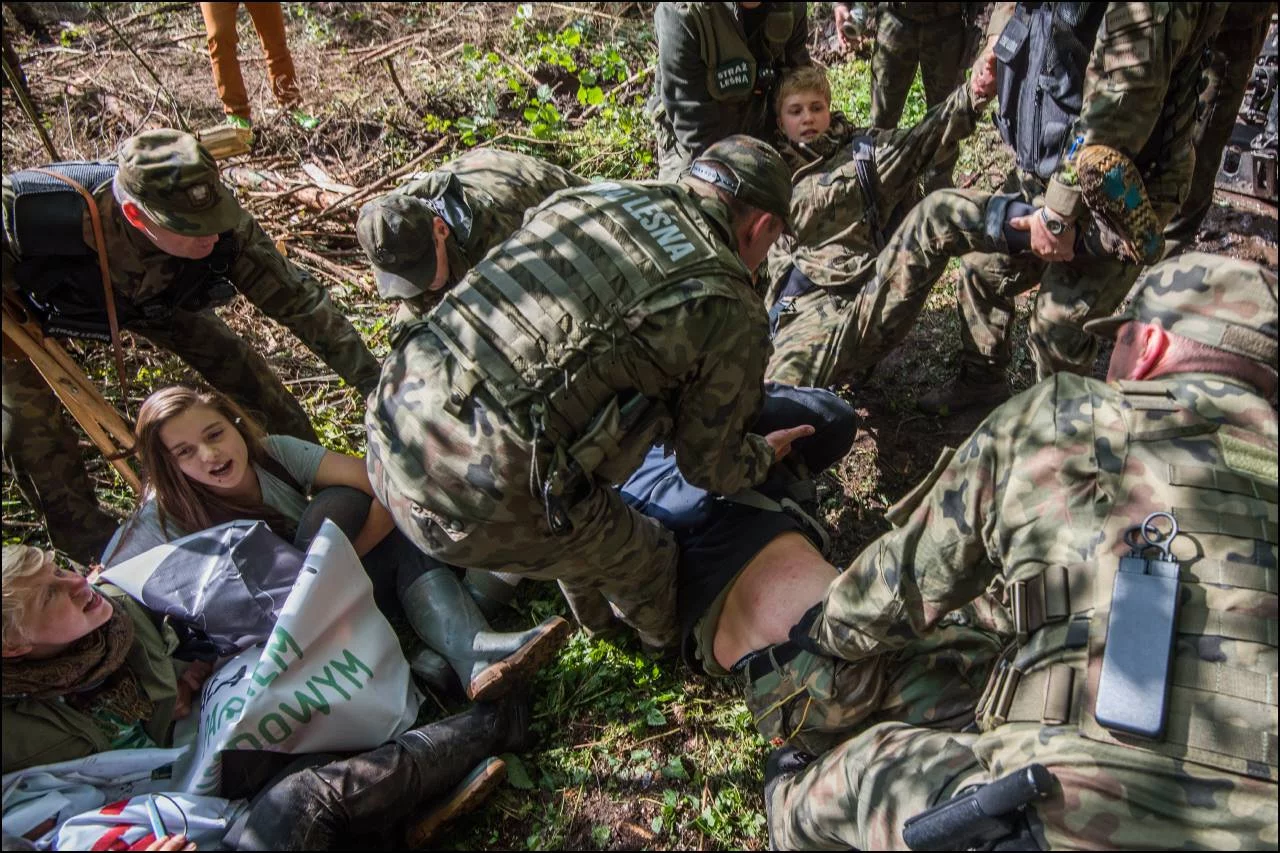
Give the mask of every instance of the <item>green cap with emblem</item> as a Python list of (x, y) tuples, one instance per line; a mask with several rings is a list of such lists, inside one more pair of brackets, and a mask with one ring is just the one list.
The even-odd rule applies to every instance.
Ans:
[(193, 135), (173, 129), (156, 129), (136, 134), (124, 142), (118, 156), (119, 169), (116, 178), (121, 189), (138, 204), (149, 217), (163, 228), (185, 236), (204, 236), (221, 233), (235, 227), (245, 215), (233, 195), (221, 181), (215, 161)]
[(714, 143), (692, 162), (688, 172), (689, 176), (705, 181), (728, 193), (744, 203), (778, 216), (784, 221), (787, 232), (792, 233), (790, 206), (792, 191), (791, 171), (779, 153), (766, 143), (746, 135), (734, 135)]
[(379, 293), (385, 299), (406, 299), (425, 293), (437, 274), (436, 248), (433, 227), (437, 213), (426, 200), (403, 193), (392, 193), (367, 203), (360, 208), (357, 223), (357, 238), (372, 264)]
[(1275, 371), (1277, 362), (1277, 276), (1275, 271), (1250, 262), (1205, 253), (1186, 253), (1151, 267), (1136, 283), (1129, 306), (1117, 316), (1087, 322), (1083, 328), (1097, 336), (1111, 338), (1126, 322), (1135, 321), (1161, 326), (1168, 332), (1257, 361)]

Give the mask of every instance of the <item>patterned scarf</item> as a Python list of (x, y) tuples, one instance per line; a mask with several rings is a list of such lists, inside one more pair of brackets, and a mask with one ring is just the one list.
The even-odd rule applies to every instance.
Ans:
[[(124, 662), (134, 640), (134, 626), (125, 608), (113, 605), (113, 615), (106, 624), (76, 641), (60, 654), (50, 659), (34, 660), (5, 658), (3, 662), (3, 695), (8, 698), (50, 699), (61, 696), (68, 704), (98, 720), (99, 715), (114, 716), (126, 725), (141, 720), (149, 719), (154, 710), (153, 704), (142, 689), (135, 674)], [(110, 737), (116, 734), (115, 727), (101, 720), (100, 725)]]

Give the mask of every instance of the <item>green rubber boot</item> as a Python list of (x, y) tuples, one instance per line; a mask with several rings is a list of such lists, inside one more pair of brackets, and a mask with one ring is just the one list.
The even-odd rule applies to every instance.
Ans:
[(552, 617), (526, 632), (506, 633), (493, 631), (463, 583), (451, 569), (440, 568), (428, 571), (409, 586), (401, 596), (401, 602), (412, 627), (427, 644), (447, 660), (461, 681), (468, 697), (473, 700), (492, 700), (505, 695), (513, 686), (528, 681), (535, 672), (550, 661), (571, 633), (569, 623), (561, 617)]

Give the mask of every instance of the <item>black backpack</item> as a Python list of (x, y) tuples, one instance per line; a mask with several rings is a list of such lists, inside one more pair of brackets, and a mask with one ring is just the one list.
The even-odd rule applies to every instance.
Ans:
[[(17, 260), (13, 274), (24, 302), (49, 336), (111, 341), (103, 284), (96, 249), (85, 242), (83, 233), (86, 204), (83, 196), (72, 186), (39, 170), (23, 170), (8, 176), (14, 195), (10, 228), (11, 247)], [(118, 321), (123, 326), (136, 321), (164, 323), (176, 308), (194, 311), (229, 302), (236, 290), (228, 276), (238, 248), (232, 231), (223, 233), (208, 258), (186, 262), (174, 285), (164, 292), (139, 303), (116, 294), (114, 299)], [(61, 162), (44, 168), (71, 179), (93, 194), (114, 178), (118, 166), (111, 162)]]

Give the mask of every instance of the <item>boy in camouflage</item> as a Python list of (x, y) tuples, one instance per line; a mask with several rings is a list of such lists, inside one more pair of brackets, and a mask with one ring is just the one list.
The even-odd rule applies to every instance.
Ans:
[[(876, 724), (815, 761), (788, 748), (769, 759), (765, 791), (772, 845), (778, 849), (900, 849), (903, 821), (959, 793), (1038, 761), (1056, 777), (1056, 788), (1028, 809), (1020, 833), (1039, 849), (1274, 848), (1277, 842), (1276, 592), (1277, 296), (1275, 272), (1241, 261), (1190, 253), (1152, 268), (1139, 283), (1126, 313), (1089, 324), (1091, 332), (1117, 340), (1106, 382), (1059, 372), (995, 410), (956, 452), (945, 452), (934, 472), (899, 508), (896, 528), (865, 549), (791, 636), (805, 647), (875, 673), (903, 649), (936, 637), (948, 614), (990, 588), (1007, 594), (1015, 635), (976, 707), (977, 731), (937, 732), (895, 722)], [(1143, 597), (1117, 595), (1122, 562), (1154, 512), (1171, 513), (1179, 532), (1162, 546), (1177, 570), (1167, 681), (1144, 684), (1134, 706), (1168, 704), (1162, 733), (1141, 739), (1100, 721), (1110, 625), (1157, 605)], [(1143, 656), (1163, 654), (1153, 634)]]
[(869, 369), (903, 339), (934, 283), (916, 278), (913, 266), (899, 261), (922, 241), (919, 215), (892, 226), (918, 200), (920, 180), (930, 165), (956, 151), (960, 141), (973, 131), (978, 115), (994, 93), (993, 58), (988, 58), (972, 77), (910, 129), (884, 130), (854, 127), (842, 114), (830, 112), (831, 91), (824, 72), (812, 67), (789, 73), (780, 84), (778, 105), (779, 150), (794, 170), (792, 212), (796, 232), (794, 240), (784, 240), (771, 252), (770, 263), (774, 353), (767, 375), (772, 381), (799, 386), (826, 386)]
[[(366, 393), (377, 380), (377, 363), (357, 332), (311, 275), (282, 257), (275, 244), (220, 180), (214, 160), (192, 135), (162, 128), (137, 134), (122, 145), (114, 178), (96, 187), (93, 196), (101, 217), (115, 296), (123, 327), (180, 356), (212, 385), (261, 417), (270, 430), (314, 441), (315, 433), (306, 414), (262, 356), (234, 334), (206, 303), (194, 307), (173, 294), (180, 282), (191, 280), (188, 265), (212, 257), (216, 247), (230, 245), (221, 274), (264, 313), (289, 329), (349, 384)], [(3, 433), (5, 460), (29, 504), (45, 516), (52, 543), (85, 564), (97, 559), (116, 522), (98, 506), (74, 437), (52, 392), (29, 362), (12, 360), (6, 350)], [(91, 289), (101, 293), (89, 211), (83, 211), (83, 244), (52, 247), (52, 255), (35, 257), (32, 238), (50, 229), (34, 207), (23, 213), (23, 203), (42, 196), (17, 193), (18, 179), (33, 180), (29, 170), (4, 177), (4, 290), (36, 289), (78, 257), (91, 265)], [(164, 309), (157, 314), (125, 313), (130, 306)]]

